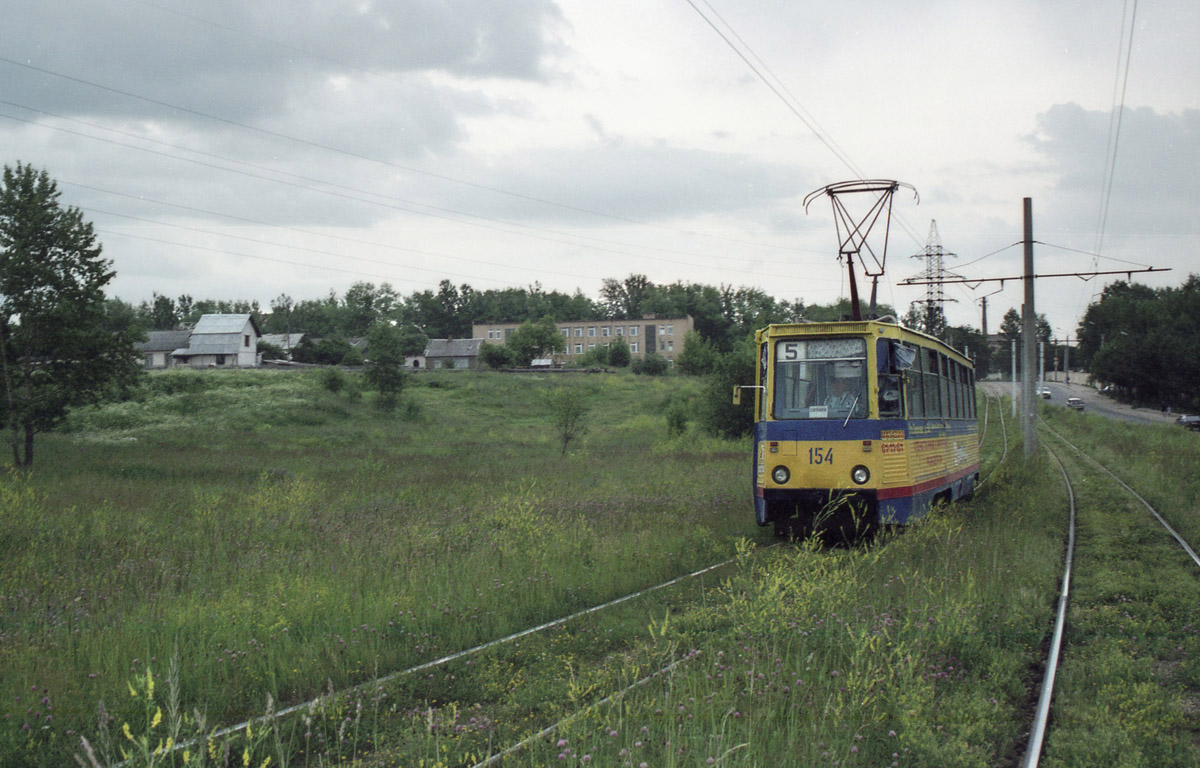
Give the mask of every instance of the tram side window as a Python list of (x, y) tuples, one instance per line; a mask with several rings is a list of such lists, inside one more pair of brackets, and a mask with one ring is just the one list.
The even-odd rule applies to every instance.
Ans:
[(877, 340), (876, 346), (877, 374), (879, 396), (878, 409), (880, 418), (896, 418), (901, 416), (902, 407), (901, 396), (901, 377), (897, 363), (893, 358), (892, 342), (882, 338)]
[(926, 349), (921, 352), (923, 375), (923, 387), (925, 400), (924, 409), (925, 416), (929, 418), (936, 418), (940, 416), (941, 412), (938, 377), (938, 368), (937, 355), (935, 351)]
[(963, 418), (963, 407), (964, 403), (961, 380), (961, 366), (955, 361), (949, 360), (950, 372), (950, 377), (949, 381), (950, 387), (953, 393), (953, 399), (954, 405), (952, 414), (952, 418), (959, 419)]
[(967, 390), (971, 392), (971, 419), (979, 419), (979, 412), (977, 412), (978, 403), (976, 403), (976, 395), (974, 395), (974, 371), (967, 371)]
[(907, 418), (920, 418), (925, 417), (923, 387), (923, 375), (921, 369), (922, 355), (917, 355), (911, 368), (905, 371), (904, 380), (907, 403)]

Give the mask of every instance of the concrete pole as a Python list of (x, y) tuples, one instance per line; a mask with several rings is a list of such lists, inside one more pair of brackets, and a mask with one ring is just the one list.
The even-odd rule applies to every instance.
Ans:
[(1023, 343), (1022, 366), (1022, 427), (1024, 434), (1024, 455), (1028, 459), (1036, 455), (1036, 415), (1035, 388), (1036, 322), (1034, 287), (1033, 232), (1032, 217), (1032, 198), (1024, 198), (1023, 202), (1024, 216), (1024, 271), (1023, 278), (1025, 302), (1023, 306), (1022, 331)]
[(1017, 343), (1014, 338), (1011, 342), (1011, 351), (1010, 355), (1011, 363), (1011, 394), (1012, 412), (1011, 416), (1015, 420), (1017, 416), (1017, 404), (1018, 400), (1017, 381)]
[(1045, 341), (1038, 341), (1039, 348), (1038, 367), (1039, 374), (1038, 376), (1039, 386), (1043, 385), (1045, 381), (1045, 360), (1044, 353)]
[(1064, 348), (1064, 361), (1065, 383), (1070, 384), (1069, 352), (1069, 342)]

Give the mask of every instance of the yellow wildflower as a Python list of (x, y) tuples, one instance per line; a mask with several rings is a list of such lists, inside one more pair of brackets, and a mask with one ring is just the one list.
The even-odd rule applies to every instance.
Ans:
[(184, 765), (189, 765), (190, 763), (191, 754), (189, 750), (185, 750), (183, 753), (183, 759)]
[(151, 670), (147, 668), (146, 680), (147, 686), (147, 697), (152, 700), (154, 691), (154, 681)]
[(124, 723), (122, 727), (122, 731), (124, 735), (128, 740), (133, 741), (134, 737), (132, 736), (130, 728), (128, 723)]
[(248, 768), (250, 764), (250, 753), (248, 748), (245, 748), (243, 755), (243, 767)]
[(259, 767), (260, 768), (266, 768), (270, 764), (271, 758), (270, 756), (267, 756)]
[(162, 714), (161, 707), (158, 707), (151, 723), (151, 729), (155, 728), (161, 723), (163, 715)]

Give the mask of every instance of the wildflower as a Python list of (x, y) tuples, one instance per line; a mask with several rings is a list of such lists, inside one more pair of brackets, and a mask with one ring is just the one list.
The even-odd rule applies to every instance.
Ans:
[(124, 735), (128, 740), (133, 741), (134, 739), (131, 733), (130, 728), (128, 723), (124, 723), (122, 727), (122, 731)]
[(161, 707), (158, 707), (151, 723), (151, 729), (156, 728), (161, 722), (163, 717)]
[(248, 768), (250, 764), (250, 753), (248, 747), (243, 752), (243, 763), (244, 768)]

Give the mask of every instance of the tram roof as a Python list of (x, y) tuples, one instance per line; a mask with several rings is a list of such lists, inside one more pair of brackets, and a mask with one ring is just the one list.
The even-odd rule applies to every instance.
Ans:
[(934, 347), (973, 367), (973, 362), (961, 351), (955, 349), (942, 340), (920, 331), (906, 327), (897, 322), (888, 322), (883, 320), (843, 321), (772, 324), (756, 333), (756, 340), (760, 343), (766, 339), (787, 336), (862, 335), (869, 335), (880, 337), (895, 338), (924, 347)]

